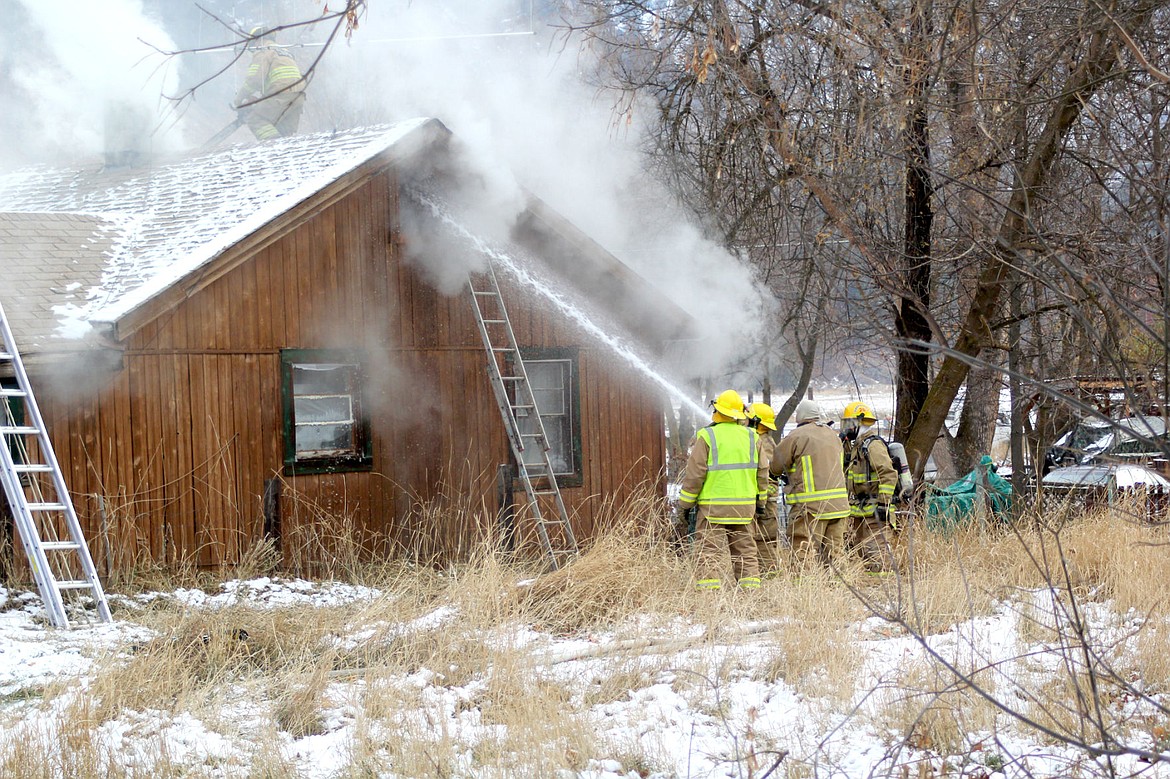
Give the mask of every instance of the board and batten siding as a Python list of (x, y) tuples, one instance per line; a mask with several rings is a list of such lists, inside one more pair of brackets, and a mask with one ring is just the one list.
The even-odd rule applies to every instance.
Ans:
[[(121, 371), (92, 377), (100, 388), (38, 386), (38, 396), (100, 572), (148, 561), (209, 567), (233, 564), (263, 536), (262, 496), (266, 481), (280, 475), (283, 461), (280, 360), (281, 349), (339, 348), (365, 354), (373, 451), (373, 471), (283, 477), (282, 538), (287, 539), (325, 518), (386, 539), (386, 552), (410, 548), (449, 553), (472, 537), (496, 533), (496, 470), (510, 459), (503, 428), (486, 373), (485, 356), (466, 293), (445, 296), (427, 281), (427, 274), (404, 260), (398, 224), (397, 183), (392, 172), (384, 169), (285, 229), (241, 263), (172, 308), (152, 316), (126, 340)], [(522, 347), (578, 347), (583, 481), (562, 491), (580, 539), (590, 537), (603, 502), (618, 500), (649, 483), (661, 486), (665, 455), (661, 393), (606, 349), (501, 275), (503, 292)], [(448, 506), (456, 502), (478, 511), (481, 526), (468, 529)]]

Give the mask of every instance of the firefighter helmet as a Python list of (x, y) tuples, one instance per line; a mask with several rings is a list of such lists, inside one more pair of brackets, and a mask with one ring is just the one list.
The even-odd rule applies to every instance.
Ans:
[(275, 45), (276, 41), (274, 30), (265, 25), (256, 25), (249, 29), (248, 34), (248, 42), (255, 46), (264, 47)]
[(740, 395), (734, 390), (725, 390), (716, 397), (712, 404), (716, 412), (732, 419), (746, 419), (747, 415), (744, 412), (744, 404)]
[(871, 406), (861, 401), (855, 401), (846, 405), (842, 414), (842, 420), (859, 419), (863, 425), (872, 425), (878, 420)]
[(756, 421), (757, 424), (761, 424), (765, 427), (771, 430), (776, 430), (775, 417), (775, 410), (769, 405), (761, 402), (751, 403), (748, 412), (749, 416)]

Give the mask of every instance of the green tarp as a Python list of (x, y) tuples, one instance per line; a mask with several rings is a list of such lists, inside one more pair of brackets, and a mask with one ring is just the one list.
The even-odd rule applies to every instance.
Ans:
[(978, 509), (977, 500), (983, 500), (989, 512), (986, 519), (1005, 520), (1009, 514), (1011, 506), (1011, 483), (994, 472), (992, 457), (984, 455), (977, 467), (959, 480), (945, 488), (930, 488), (926, 496), (927, 520), (928, 529), (944, 531), (950, 530), (974, 518)]

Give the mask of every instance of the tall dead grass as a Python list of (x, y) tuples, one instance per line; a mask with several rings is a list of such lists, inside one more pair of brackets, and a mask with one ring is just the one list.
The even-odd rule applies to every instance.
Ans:
[[(839, 710), (867, 691), (855, 689), (865, 661), (858, 625), (872, 612), (890, 620), (889, 630), (934, 634), (1013, 602), (1021, 613), (1026, 643), (1059, 643), (1067, 626), (1026, 605), (1022, 597), (1064, 582), (1068, 597), (1112, 599), (1119, 609), (1135, 609), (1153, 621), (1134, 637), (1136, 656), (1154, 689), (1170, 684), (1170, 664), (1159, 650), (1165, 629), (1162, 587), (1170, 564), (1159, 559), (1160, 530), (1123, 521), (1107, 511), (1080, 518), (1031, 517), (1015, 531), (1001, 526), (966, 527), (942, 537), (912, 525), (898, 538), (900, 575), (877, 580), (854, 569), (771, 579), (757, 592), (698, 592), (690, 554), (677, 548), (663, 503), (648, 488), (642, 497), (603, 510), (599, 529), (574, 562), (553, 573), (502, 551), (490, 536), (468, 541), (459, 563), (436, 567), (416, 555), (371, 561), (359, 528), (344, 521), (317, 541), (317, 551), (336, 555), (326, 572), (351, 581), (378, 584), (381, 596), (354, 605), (263, 609), (244, 605), (210, 610), (163, 604), (135, 616), (155, 637), (101, 663), (88, 685), (86, 708), (72, 710), (70, 736), (7, 740), (0, 754), (0, 775), (35, 776), (35, 763), (59, 765), (65, 750), (84, 770), (77, 777), (130, 775), (95, 735), (102, 724), (131, 711), (188, 712), (214, 723), (229, 701), (246, 695), (278, 731), (296, 740), (322, 731), (340, 705), (334, 684), (348, 685), (358, 710), (347, 775), (473, 775), (544, 776), (582, 771), (590, 758), (619, 747), (595, 739), (587, 712), (666, 679), (702, 712), (727, 719), (733, 705), (722, 693), (732, 679), (750, 675), (771, 683), (785, 682), (808, 698)], [(998, 712), (969, 686), (972, 681), (991, 695), (1009, 695), (985, 669), (955, 660), (968, 682), (932, 662), (914, 663), (870, 695), (873, 723), (894, 743), (935, 754), (965, 754), (976, 748), (970, 734), (994, 731)], [(627, 648), (613, 651), (577, 689), (550, 681), (551, 660), (523, 644), (532, 629), (557, 636), (604, 634)], [(1066, 703), (1079, 690), (1058, 678), (1035, 686), (1026, 712), (1055, 727), (1083, 733), (1085, 713)], [(468, 691), (457, 713), (489, 727), (490, 734), (469, 745), (451, 727), (451, 716), (406, 678)], [(269, 736), (253, 745), (251, 775), (296, 775)], [(632, 769), (668, 766), (668, 756), (627, 743), (619, 761)], [(262, 544), (245, 554), (236, 573), (274, 571), (275, 549)], [(46, 692), (47, 699), (72, 695), (74, 684)], [(157, 775), (173, 770), (162, 755)], [(452, 521), (470, 520), (457, 506)], [(794, 758), (792, 772), (808, 767)]]

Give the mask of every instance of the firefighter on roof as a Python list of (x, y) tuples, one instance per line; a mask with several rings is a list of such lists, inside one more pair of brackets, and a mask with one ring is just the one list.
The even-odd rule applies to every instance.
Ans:
[(892, 570), (893, 561), (886, 530), (894, 518), (890, 505), (897, 485), (899, 474), (892, 461), (887, 443), (881, 437), (874, 426), (877, 420), (872, 408), (863, 402), (850, 402), (843, 411), (841, 435), (847, 450), (846, 480), (849, 488), (852, 520), (852, 545), (859, 550), (867, 569), (872, 572), (887, 572)]
[(250, 30), (248, 47), (254, 52), (244, 81), (237, 93), (233, 104), (257, 139), (262, 140), (291, 135), (296, 132), (304, 106), (305, 98), (304, 92), (305, 82), (299, 67), (293, 58), (279, 48), (272, 34), (260, 26)]
[(770, 465), (771, 475), (786, 478), (786, 501), (789, 506), (788, 533), (796, 568), (806, 570), (818, 561), (825, 564), (839, 562), (844, 549), (844, 535), (850, 511), (843, 467), (843, 451), (839, 437), (826, 422), (820, 404), (810, 399), (802, 399), (795, 409), (796, 429), (782, 439), (777, 446)]
[(760, 462), (757, 432), (740, 422), (747, 419), (742, 400), (735, 390), (726, 390), (713, 401), (712, 423), (696, 433), (685, 468), (680, 497), (682, 513), (697, 505), (695, 536), (698, 552), (697, 567), (698, 573), (697, 588), (709, 590), (720, 589), (729, 562), (733, 576), (742, 589), (758, 589), (760, 585), (759, 569), (751, 527), (757, 508), (762, 508), (767, 495), (767, 467)]

